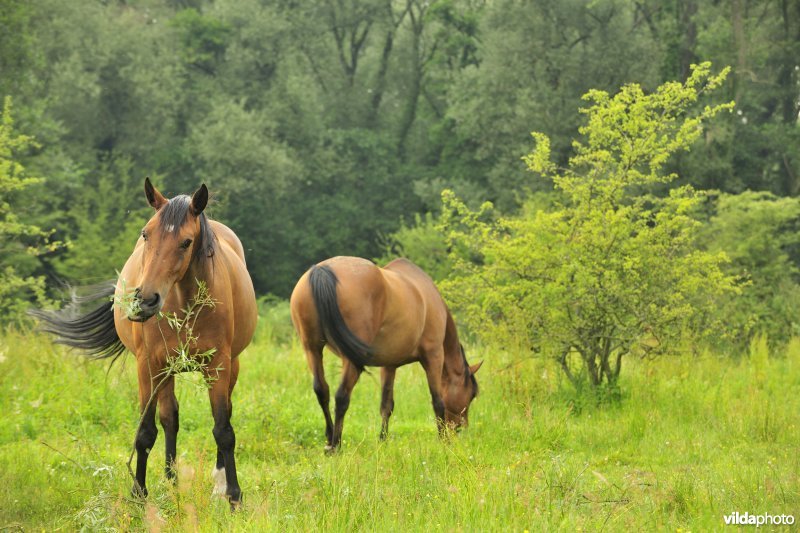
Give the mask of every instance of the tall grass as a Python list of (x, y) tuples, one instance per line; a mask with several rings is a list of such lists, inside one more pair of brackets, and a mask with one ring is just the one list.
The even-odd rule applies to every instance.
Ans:
[[(479, 375), (481, 394), (470, 411), (470, 428), (448, 442), (438, 440), (423, 371), (416, 365), (399, 370), (389, 441), (379, 442), (379, 372), (363, 375), (355, 390), (345, 425), (343, 450), (332, 458), (323, 453), (323, 423), (301, 352), (286, 329), (286, 308), (272, 310), (273, 318), (260, 326), (258, 341), (241, 356), (241, 377), (234, 394), (233, 424), (237, 435), (237, 460), (244, 497), (242, 510), (232, 515), (224, 501), (211, 496), (211, 473), (216, 455), (207, 395), (197, 387), (178, 384), (181, 424), (178, 440), (178, 484), (173, 486), (164, 480), (163, 434), (148, 466), (150, 496), (145, 503), (132, 499), (125, 463), (137, 419), (136, 381), (132, 356), (110, 370), (51, 345), (48, 339), (34, 334), (7, 332), (0, 340), (0, 528), (97, 529), (392, 530), (682, 529), (695, 531), (722, 529), (722, 516), (733, 511), (800, 514), (800, 340), (791, 343), (784, 354), (770, 354), (765, 342), (754, 342), (749, 359), (732, 360), (714, 353), (696, 357), (666, 358), (650, 363), (628, 361), (621, 381), (622, 398), (606, 406), (577, 401), (556, 368), (541, 360), (486, 350), (469, 357), (487, 359)], [(333, 388), (338, 380), (338, 361), (329, 355), (325, 365)]]

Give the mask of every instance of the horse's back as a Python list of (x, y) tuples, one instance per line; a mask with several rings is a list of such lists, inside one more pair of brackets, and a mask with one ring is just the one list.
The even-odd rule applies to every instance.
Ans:
[[(372, 347), (371, 366), (397, 366), (417, 360), (421, 351), (430, 350), (442, 345), (446, 320), (446, 309), (432, 280), (419, 267), (406, 260), (395, 260), (382, 269), (366, 259), (352, 257), (335, 257), (319, 263), (316, 267), (328, 267), (337, 278), (336, 288), (337, 304), (347, 327), (362, 341)], [(309, 280), (309, 270), (298, 281), (291, 298), (292, 319), (305, 345), (312, 346), (324, 342)]]
[(218, 241), (227, 245), (236, 256), (240, 258), (243, 264), (246, 264), (243, 245), (237, 235), (229, 228), (225, 225), (215, 220), (210, 220), (209, 222)]
[[(328, 267), (336, 277), (336, 292), (339, 309), (349, 329), (365, 342), (370, 343), (380, 325), (385, 294), (381, 275), (377, 265), (363, 258), (343, 256), (337, 256), (318, 263), (315, 267)], [(310, 269), (300, 278), (293, 291), (290, 301), (292, 318), (296, 328), (307, 343), (322, 338), (318, 325), (318, 317), (310, 284)]]
[(398, 258), (393, 260), (383, 267), (382, 269), (398, 273), (410, 280), (422, 290), (427, 291), (432, 291), (439, 294), (432, 279), (426, 272), (410, 260), (403, 258)]
[(419, 293), (423, 299), (425, 307), (431, 310), (435, 310), (438, 315), (446, 311), (443, 299), (431, 277), (422, 269), (412, 262), (404, 258), (400, 258), (392, 261), (382, 268), (386, 272), (391, 272), (395, 273), (408, 284), (412, 285)]
[(420, 299), (417, 307), (420, 320), (425, 322), (419, 327), (423, 328), (419, 342), (424, 349), (431, 349), (442, 344), (444, 337), (444, 330), (447, 318), (447, 308), (435, 284), (428, 274), (414, 263), (404, 258), (398, 258), (387, 264), (383, 269), (388, 279), (389, 273), (393, 273), (408, 286), (412, 286)]
[(238, 355), (250, 342), (255, 332), (257, 321), (257, 307), (253, 283), (246, 266), (244, 250), (240, 240), (232, 230), (223, 224), (216, 221), (210, 221), (218, 243), (218, 251), (226, 265), (228, 281), (230, 288), (230, 304), (233, 310), (232, 326), (234, 331), (231, 348), (232, 356)]

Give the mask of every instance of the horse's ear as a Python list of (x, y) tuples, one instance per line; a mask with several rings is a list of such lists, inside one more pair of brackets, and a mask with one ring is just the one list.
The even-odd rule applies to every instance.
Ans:
[(148, 177), (146, 177), (144, 186), (145, 192), (148, 202), (151, 206), (157, 210), (164, 206), (168, 201), (153, 185)]
[(199, 189), (194, 193), (192, 198), (191, 205), (192, 212), (195, 216), (199, 216), (202, 213), (206, 206), (208, 201), (208, 190), (204, 182)]
[(483, 361), (480, 361), (479, 363), (469, 366), (471, 374), (476, 374), (478, 370), (479, 370), (483, 363)]

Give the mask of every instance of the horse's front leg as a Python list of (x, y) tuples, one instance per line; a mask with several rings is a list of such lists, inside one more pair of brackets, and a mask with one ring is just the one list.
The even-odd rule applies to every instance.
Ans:
[(147, 357), (138, 357), (137, 362), (138, 383), (139, 387), (140, 421), (134, 443), (137, 459), (134, 485), (131, 492), (135, 497), (145, 497), (148, 493), (146, 486), (146, 474), (147, 462), (157, 436), (157, 430), (155, 421), (156, 399), (153, 394), (154, 386), (153, 378), (154, 374), (150, 367), (151, 360)]
[(209, 395), (214, 423), (213, 433), (218, 449), (218, 457), (222, 459), (225, 475), (226, 489), (225, 493), (233, 511), (237, 508), (241, 501), (241, 491), (238, 480), (234, 455), (235, 443), (235, 434), (230, 419), (232, 414), (231, 393), (231, 385), (234, 381), (230, 353), (219, 350), (206, 369), (206, 375), (209, 382)]
[(164, 431), (165, 443), (165, 472), (168, 479), (175, 480), (176, 478), (175, 460), (176, 456), (176, 445), (177, 435), (179, 428), (179, 405), (174, 390), (174, 377), (169, 377), (158, 394), (158, 405), (160, 422)]
[(442, 375), (444, 360), (444, 355), (442, 347), (435, 350), (426, 352), (420, 361), (426, 373), (430, 393), (437, 427), (440, 437), (445, 437), (445, 407), (441, 392), (442, 390)]
[[(227, 491), (227, 483), (225, 469), (225, 461), (222, 451), (218, 448), (215, 468), (213, 474), (215, 485), (212, 494), (220, 496), (226, 495)], [(228, 389), (228, 418), (232, 419), (232, 392), (238, 379), (239, 367), (239, 360), (237, 356), (231, 362), (231, 372), (230, 381)]]

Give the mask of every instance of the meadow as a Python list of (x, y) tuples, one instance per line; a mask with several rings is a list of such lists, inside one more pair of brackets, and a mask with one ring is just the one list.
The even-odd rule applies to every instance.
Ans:
[[(226, 502), (211, 495), (215, 451), (208, 400), (199, 377), (186, 375), (177, 385), (181, 424), (178, 440), (178, 484), (165, 481), (162, 428), (148, 467), (150, 497), (144, 502), (131, 499), (127, 462), (137, 421), (136, 381), (132, 356), (127, 354), (114, 366), (88, 361), (32, 332), (6, 331), (0, 340), (0, 530), (303, 530), (511, 530), (640, 530), (707, 531), (724, 529), (723, 516), (732, 512), (800, 514), (800, 340), (773, 354), (762, 341), (754, 343), (748, 356), (733, 358), (711, 353), (646, 361), (628, 360), (622, 374), (620, 400), (600, 405), (581, 399), (548, 361), (485, 348), (468, 348), (469, 361), (486, 360), (478, 376), (482, 392), (470, 410), (470, 428), (443, 442), (437, 437), (424, 374), (417, 365), (399, 370), (389, 440), (379, 442), (379, 372), (360, 377), (345, 424), (343, 449), (334, 456), (324, 455), (323, 421), (300, 350), (291, 331), (285, 306), (276, 306), (262, 317), (256, 341), (241, 356), (241, 376), (233, 397), (237, 460), (244, 499), (240, 511), (231, 513)], [(327, 379), (334, 385), (338, 379), (338, 359), (326, 356)]]

